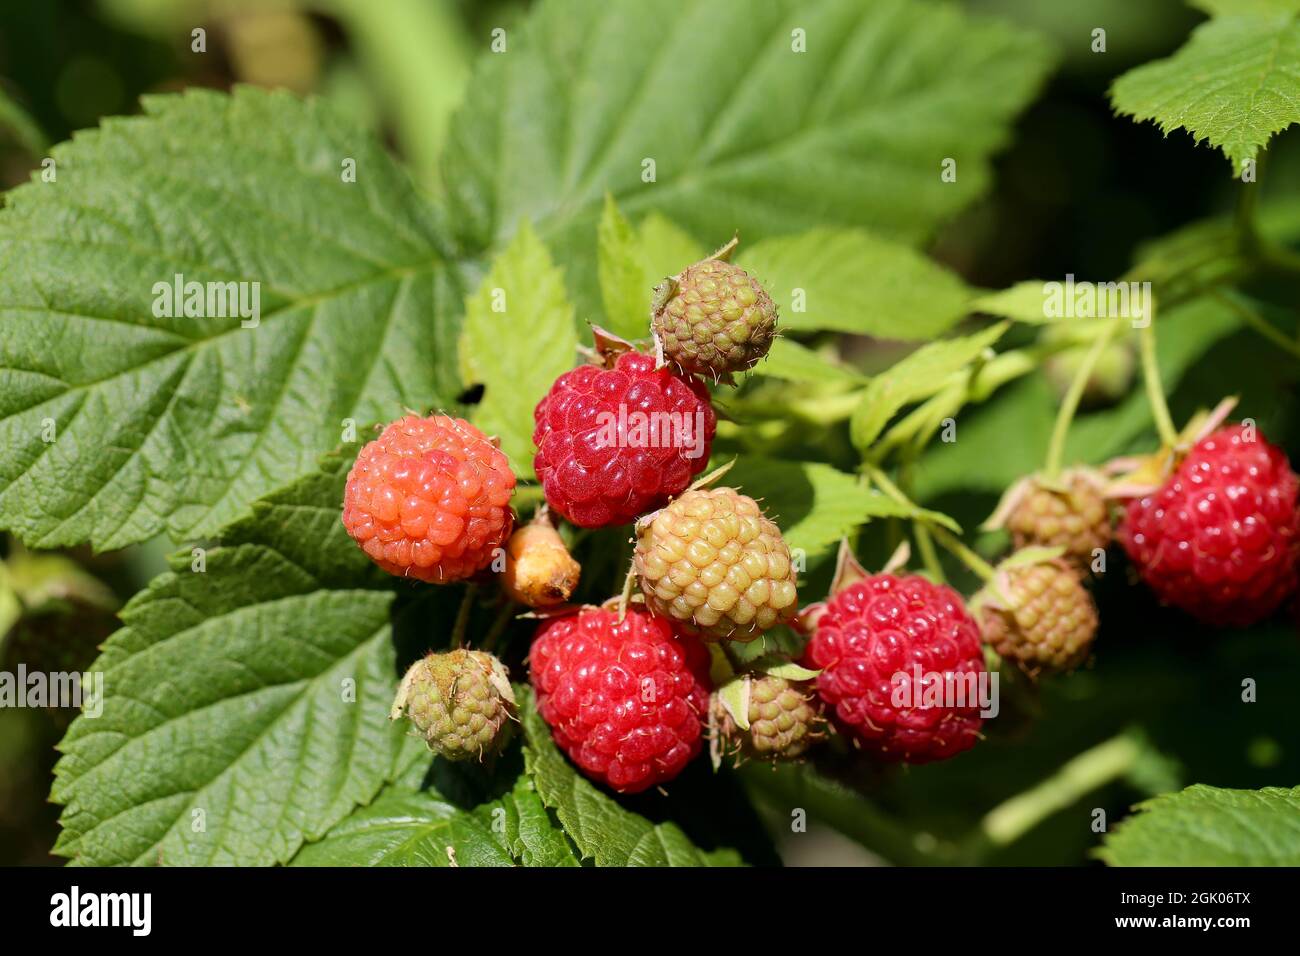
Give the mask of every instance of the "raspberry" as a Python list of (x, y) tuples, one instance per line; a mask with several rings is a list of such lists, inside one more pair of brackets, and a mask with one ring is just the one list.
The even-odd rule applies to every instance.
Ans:
[(823, 721), (804, 682), (796, 682), (774, 675), (762, 675), (747, 679), (749, 683), (748, 729), (743, 729), (736, 723), (716, 693), (712, 701), (712, 716), (724, 747), (739, 757), (773, 761), (790, 761), (800, 758), (819, 737)]
[(425, 738), (431, 750), (452, 762), (495, 755), (503, 749), (512, 735), (516, 701), (504, 667), (497, 658), (485, 652), (457, 649), (446, 653), (434, 653), (414, 663), (403, 678), (390, 713), (390, 720), (406, 715)]
[(509, 504), (516, 482), (505, 455), (471, 423), (441, 415), (425, 418), (409, 415), (388, 425), (377, 439), (363, 446), (347, 479), (342, 520), (347, 531), (379, 566), (391, 573), (436, 583), (463, 580), (487, 566), (510, 535), (514, 516)]
[[(1052, 672), (1073, 669), (1087, 658), (1098, 627), (1098, 614), (1093, 600), (1076, 572), (1065, 561), (1057, 560), (1000, 569), (995, 589), (986, 590), (981, 598), (978, 614), (984, 638), (1002, 657), (1014, 660), (1032, 675), (1042, 670)], [(1003, 598), (1008, 606), (999, 606)]]
[(588, 364), (561, 375), (536, 407), (534, 441), (539, 450), (533, 464), (550, 506), (576, 525), (593, 528), (628, 523), (683, 490), (707, 462), (717, 423), (706, 388), (700, 379), (675, 377), (667, 368), (656, 369), (653, 357), (625, 351), (610, 370)]
[(732, 488), (690, 490), (638, 524), (634, 563), (647, 605), (653, 612), (673, 618), (688, 631), (709, 640), (750, 641), (775, 625), (792, 619), (797, 608), (796, 573), (778, 526), (764, 516), (757, 502)]
[(1117, 535), (1143, 578), (1161, 601), (1182, 609), (1214, 626), (1246, 626), (1274, 612), (1296, 586), (1300, 523), (1297, 507), (1298, 480), (1282, 451), (1242, 425), (1221, 428), (1196, 444), (1160, 489), (1130, 500)]
[(821, 669), (814, 686), (838, 728), (881, 759), (920, 763), (948, 758), (971, 747), (978, 739), (981, 723), (978, 683), (985, 670), (978, 628), (955, 591), (917, 576), (876, 574), (857, 581), (828, 599), (817, 620), (806, 654), (808, 666)]
[(719, 378), (750, 369), (767, 354), (776, 332), (777, 308), (768, 293), (743, 269), (716, 258), (710, 258), (689, 267), (677, 277), (657, 288), (651, 328), (666, 360), (687, 372)]
[(537, 694), (538, 711), (551, 728), (555, 741), (586, 775), (621, 792), (638, 792), (672, 779), (702, 750), (701, 733), (709, 697), (709, 654), (696, 639), (678, 632), (669, 621), (630, 607), (621, 623), (616, 612), (587, 608), (575, 615), (553, 618), (540, 626), (529, 656), (531, 680)]
[(1060, 547), (1065, 549), (1064, 558), (1080, 570), (1089, 569), (1096, 549), (1106, 550), (1112, 537), (1110, 517), (1101, 482), (1090, 473), (1082, 470), (1064, 472), (1056, 482), (1035, 476), (1027, 481), (1005, 523), (1017, 549), (1029, 546)]

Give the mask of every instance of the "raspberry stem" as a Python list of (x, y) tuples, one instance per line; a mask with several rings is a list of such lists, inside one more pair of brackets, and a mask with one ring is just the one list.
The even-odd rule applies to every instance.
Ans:
[(1078, 368), (1063, 400), (1054, 425), (1044, 471), (1048, 477), (1055, 477), (1060, 472), (1066, 439), (1089, 379), (1101, 356), (1113, 338), (1121, 320), (1117, 317), (1107, 324), (1103, 332), (1097, 339)]
[(1177, 442), (1177, 430), (1173, 423), (1162, 386), (1156, 352), (1154, 304), (1148, 322), (1141, 330), (1139, 340), (1142, 368), (1148, 399), (1157, 430), (1163, 444), (1172, 448)]
[(913, 525), (913, 534), (924, 564), (928, 572), (937, 583), (948, 583), (940, 562), (928, 527), (924, 523), (918, 522)]
[(478, 584), (470, 583), (466, 587), (453, 627), (449, 644), (452, 648), (463, 648), (465, 644), (465, 635), (469, 618), (477, 594)]
[(913, 520), (915, 528), (924, 526), (949, 551), (983, 580), (992, 581), (996, 574), (995, 569), (947, 529), (929, 520), (920, 510), (888, 477), (881, 469), (872, 465), (864, 465), (864, 472), (881, 491), (892, 499), (917, 513)]
[(997, 847), (1008, 846), (1054, 813), (1074, 804), (1087, 794), (1129, 773), (1143, 753), (1143, 745), (1130, 733), (1124, 732), (1080, 754), (1065, 764), (1053, 775), (1034, 787), (1003, 802), (984, 816), (975, 843)]
[(628, 569), (618, 603), (618, 620), (620, 623), (624, 620), (636, 577), (635, 561), (629, 561)]
[(936, 524), (931, 524), (930, 529), (937, 540), (942, 545), (979, 577), (986, 582), (992, 582), (996, 576), (996, 569), (970, 548), (955, 535), (946, 529)]
[(489, 653), (494, 653), (497, 642), (510, 623), (517, 605), (513, 601), (506, 599), (493, 621), (488, 632), (480, 644), (480, 649)]

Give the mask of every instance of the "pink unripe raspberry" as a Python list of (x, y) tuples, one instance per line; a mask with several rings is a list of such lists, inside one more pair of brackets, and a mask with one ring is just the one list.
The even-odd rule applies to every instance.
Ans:
[(376, 563), (390, 573), (440, 584), (466, 579), (490, 564), (511, 533), (514, 515), (509, 503), (516, 482), (505, 455), (471, 423), (439, 414), (426, 418), (409, 415), (388, 425), (376, 439), (363, 447), (347, 479), (342, 520), (347, 531)]

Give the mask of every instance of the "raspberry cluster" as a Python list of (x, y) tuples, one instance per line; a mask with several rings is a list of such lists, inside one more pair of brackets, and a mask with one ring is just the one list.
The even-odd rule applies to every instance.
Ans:
[[(754, 498), (703, 477), (718, 424), (705, 378), (722, 383), (762, 359), (775, 335), (777, 310), (769, 294), (743, 270), (726, 261), (734, 242), (656, 288), (650, 312), (655, 356), (597, 329), (592, 361), (559, 376), (534, 410), (535, 471), (548, 507), (512, 536), (514, 475), (494, 441), (460, 418), (407, 415), (362, 449), (347, 480), (342, 519), (347, 531), (377, 564), (394, 574), (434, 582), (463, 581), (494, 565), (505, 600), (542, 610), (528, 660), (538, 710), (559, 746), (586, 776), (619, 792), (634, 793), (669, 782), (700, 752), (707, 722), (715, 754), (775, 761), (801, 759), (830, 727), (878, 761), (920, 763), (951, 758), (976, 744), (994, 691), (984, 657), (1020, 667), (1031, 679), (1084, 665), (1091, 655), (1100, 619), (1089, 586), (1097, 557), (1116, 536), (1157, 597), (1214, 625), (1245, 625), (1271, 614), (1295, 595), (1300, 569), (1300, 482), (1283, 453), (1245, 424), (1215, 430), (1187, 451), (1182, 438), (1143, 460), (1127, 477), (1108, 484), (1097, 470), (1047, 471), (1015, 482), (986, 527), (1006, 527), (1015, 550), (994, 569), (960, 542), (940, 540), (987, 581), (968, 609), (956, 590), (917, 575), (866, 572), (845, 545), (826, 601), (798, 613), (797, 563), (780, 530)], [(458, 649), (416, 661), (403, 679), (391, 716), (407, 716), (434, 751), (452, 760), (494, 756), (511, 737), (515, 697), (502, 662), (482, 651)], [(569, 605), (583, 572), (553, 514), (585, 529), (636, 523), (632, 567), (623, 597), (599, 607)], [(799, 666), (769, 651), (755, 655), (703, 643), (750, 642), (788, 623), (809, 635)], [(1126, 497), (1118, 530), (1111, 531), (1112, 498)], [(872, 482), (905, 504), (882, 472)], [(713, 693), (710, 663), (722, 687)]]

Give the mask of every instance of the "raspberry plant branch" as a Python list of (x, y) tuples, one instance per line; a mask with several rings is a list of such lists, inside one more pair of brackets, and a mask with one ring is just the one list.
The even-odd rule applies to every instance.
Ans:
[(913, 522), (913, 534), (924, 565), (927, 571), (936, 582), (946, 584), (947, 580), (934, 545), (933, 539), (928, 526), (922, 522)]
[(1050, 777), (1032, 788), (1009, 799), (987, 813), (976, 831), (963, 846), (963, 855), (973, 861), (980, 859), (990, 850), (1010, 845), (1055, 813), (1071, 806), (1088, 794), (1130, 773), (1146, 750), (1132, 732), (1124, 732), (1074, 757)]
[(1246, 324), (1257, 333), (1292, 356), (1300, 359), (1300, 342), (1294, 341), (1266, 319), (1253, 307), (1236, 296), (1220, 289), (1211, 293), (1213, 298), (1231, 310)]
[(867, 798), (804, 767), (793, 765), (768, 767), (749, 762), (740, 769), (748, 791), (758, 801), (769, 808), (781, 825), (787, 825), (792, 808), (802, 809), (810, 818), (823, 821), (836, 830), (898, 865), (925, 866), (950, 864), (954, 861), (944, 845), (936, 846), (932, 852), (921, 849), (910, 830), (881, 810)]
[[(912, 532), (923, 564), (933, 580), (939, 583), (947, 583), (946, 575), (944, 571), (928, 527), (924, 522), (912, 522)], [(899, 472), (900, 480), (900, 490), (906, 489), (906, 497), (910, 500), (911, 480), (916, 457), (912, 456), (900, 466)]]

